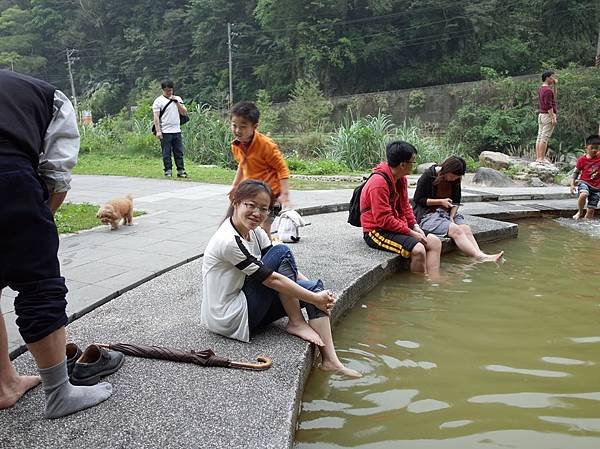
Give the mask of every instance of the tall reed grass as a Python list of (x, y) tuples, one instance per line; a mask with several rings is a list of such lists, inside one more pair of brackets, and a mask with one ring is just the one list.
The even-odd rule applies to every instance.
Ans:
[(457, 145), (448, 145), (441, 137), (427, 133), (418, 122), (406, 122), (399, 126), (394, 124), (389, 115), (380, 113), (376, 116), (360, 117), (354, 120), (350, 116), (330, 139), (321, 153), (321, 157), (344, 163), (352, 170), (360, 170), (369, 169), (386, 158), (385, 153), (386, 144), (394, 140), (403, 140), (409, 142), (417, 148), (417, 163), (434, 162), (441, 162), (452, 155), (458, 155), (464, 157), (470, 166), (476, 164), (463, 148)]

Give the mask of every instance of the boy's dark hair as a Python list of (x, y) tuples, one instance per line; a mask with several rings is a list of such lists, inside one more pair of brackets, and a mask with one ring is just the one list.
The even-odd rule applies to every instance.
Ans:
[(600, 145), (600, 135), (596, 134), (595, 134), (587, 137), (585, 142), (587, 146), (588, 145)]
[(547, 70), (543, 72), (541, 78), (542, 76), (542, 81), (544, 81), (548, 78), (555, 74), (555, 72), (551, 70)]
[(231, 116), (236, 116), (244, 118), (250, 121), (251, 123), (256, 124), (259, 122), (260, 112), (254, 102), (242, 101), (234, 105), (231, 110)]
[(167, 79), (161, 82), (161, 87), (162, 89), (169, 88), (174, 88), (174, 82), (169, 79)]
[(404, 141), (393, 141), (387, 144), (386, 151), (386, 155), (387, 163), (392, 167), (397, 167), (401, 163), (410, 161), (413, 156), (418, 152), (415, 147), (409, 143)]

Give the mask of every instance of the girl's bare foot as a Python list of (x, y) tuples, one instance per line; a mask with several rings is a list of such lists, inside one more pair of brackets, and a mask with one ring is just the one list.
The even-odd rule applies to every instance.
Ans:
[(302, 339), (315, 344), (318, 346), (324, 346), (324, 343), (318, 333), (308, 325), (305, 321), (304, 323), (288, 323), (286, 330), (289, 333)]
[(7, 385), (6, 390), (0, 390), (0, 410), (9, 408), (18, 402), (18, 401), (25, 393), (39, 384), (41, 380), (39, 376), (22, 376), (16, 375), (15, 379)]
[(326, 372), (328, 372), (353, 378), (361, 378), (362, 374), (359, 372), (350, 368), (346, 367), (340, 363), (341, 364), (329, 364), (324, 362), (320, 365), (320, 369)]
[(583, 211), (579, 210), (572, 218), (575, 220), (580, 220), (583, 216), (584, 215)]
[(488, 254), (482, 253), (482, 254), (478, 259), (479, 261), (484, 262), (497, 262), (501, 260), (503, 256), (504, 252), (505, 251), (501, 251), (501, 252), (494, 254)]

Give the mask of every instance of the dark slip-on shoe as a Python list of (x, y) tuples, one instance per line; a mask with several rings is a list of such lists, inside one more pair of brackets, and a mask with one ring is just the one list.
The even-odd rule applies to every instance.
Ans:
[(66, 360), (68, 372), (69, 377), (72, 374), (73, 368), (75, 364), (78, 359), (82, 354), (81, 349), (74, 343), (66, 343), (66, 356), (67, 360)]
[(116, 351), (112, 351), (93, 344), (87, 347), (79, 359), (75, 363), (71, 377), (71, 383), (74, 385), (81, 385), (90, 386), (98, 383), (100, 378), (114, 373), (120, 369), (125, 359), (124, 354)]

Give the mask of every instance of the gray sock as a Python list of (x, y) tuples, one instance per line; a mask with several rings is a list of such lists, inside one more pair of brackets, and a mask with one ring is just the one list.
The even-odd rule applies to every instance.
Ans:
[(112, 387), (110, 383), (105, 382), (92, 386), (73, 386), (69, 381), (67, 372), (66, 357), (65, 360), (56, 366), (39, 370), (43, 385), (44, 392), (46, 397), (46, 407), (45, 416), (50, 419), (62, 417), (96, 405), (110, 397), (112, 393)]

